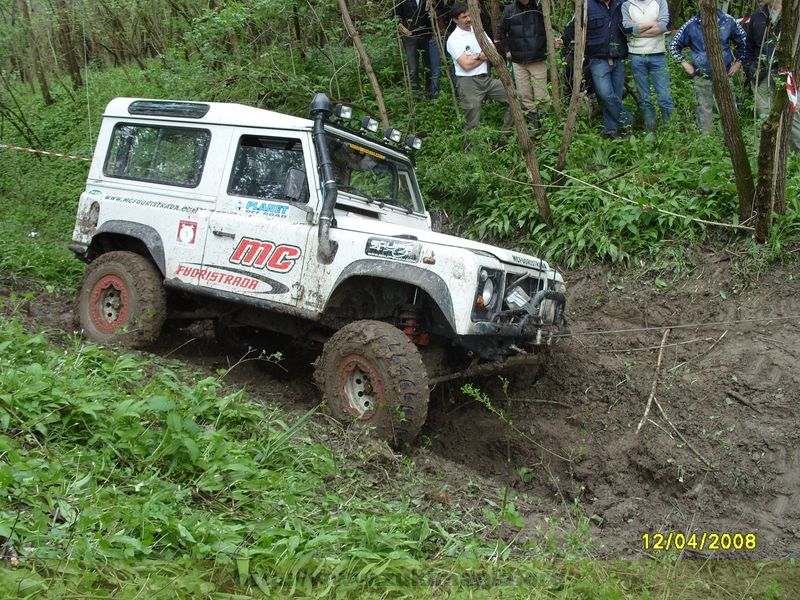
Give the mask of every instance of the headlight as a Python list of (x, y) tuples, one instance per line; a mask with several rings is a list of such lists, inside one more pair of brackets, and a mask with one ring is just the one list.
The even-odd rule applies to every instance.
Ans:
[(483, 290), (481, 294), (480, 298), (482, 302), (483, 306), (490, 306), (492, 302), (495, 290), (494, 284), (492, 280), (487, 278), (484, 283)]
[(478, 272), (476, 287), (476, 295), (474, 299), (473, 314), (473, 319), (485, 319), (489, 317), (491, 312), (498, 303), (498, 295), (502, 287), (502, 272), (496, 269), (482, 268)]

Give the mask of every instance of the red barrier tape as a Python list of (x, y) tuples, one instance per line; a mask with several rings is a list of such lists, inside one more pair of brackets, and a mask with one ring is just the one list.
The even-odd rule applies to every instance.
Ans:
[(51, 156), (86, 161), (91, 161), (92, 157), (83, 157), (49, 151), (34, 149), (3, 144), (0, 144), (0, 149), (16, 150), (41, 155)]

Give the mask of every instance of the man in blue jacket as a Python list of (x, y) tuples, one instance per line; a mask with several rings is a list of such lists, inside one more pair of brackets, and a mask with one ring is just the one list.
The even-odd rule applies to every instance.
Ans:
[[(670, 52), (675, 60), (679, 62), (688, 75), (693, 78), (695, 101), (695, 114), (697, 126), (701, 132), (710, 133), (713, 127), (713, 93), (710, 68), (701, 25), (700, 15), (696, 14), (683, 25), (670, 43)], [(724, 63), (729, 78), (734, 76), (741, 67), (745, 55), (746, 35), (741, 26), (731, 16), (717, 10), (717, 23), (721, 39)], [(683, 52), (687, 47), (691, 51), (691, 63), (684, 57)], [(731, 46), (732, 41), (736, 50), (735, 57)]]
[[(632, 119), (622, 100), (624, 88), (626, 65), (625, 60), (628, 55), (627, 38), (622, 29), (622, 0), (588, 0), (586, 55), (595, 91), (603, 109), (603, 119), (604, 123), (603, 136), (613, 138), (618, 136), (621, 129), (630, 126)], [(574, 39), (574, 19), (566, 27), (563, 40), (566, 45)]]

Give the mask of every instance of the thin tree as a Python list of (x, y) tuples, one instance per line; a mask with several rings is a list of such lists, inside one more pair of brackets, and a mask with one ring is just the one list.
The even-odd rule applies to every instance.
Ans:
[(587, 17), (586, 0), (575, 0), (574, 35), (572, 87), (567, 119), (561, 144), (556, 168), (559, 172), (563, 170), (566, 164), (567, 153), (578, 112), (582, 93), (583, 63), (585, 50)]
[(73, 87), (76, 90), (80, 89), (83, 85), (80, 63), (77, 54), (77, 45), (74, 40), (71, 24), (70, 14), (65, 0), (55, 0), (55, 6), (52, 8), (57, 16), (58, 24), (58, 35), (62, 53), (66, 61), (67, 70), (72, 81)]
[(368, 54), (354, 25), (352, 20), (345, 0), (338, 0), (338, 3), (345, 28), (352, 40), (366, 72), (375, 96), (382, 125), (384, 129), (389, 127), (388, 113), (387, 112), (380, 87)]
[(552, 26), (552, 14), (550, 0), (541, 0), (541, 4), (545, 29), (551, 87), (551, 96), (553, 107), (555, 114), (559, 115), (561, 110), (560, 88), (556, 56), (555, 43)]
[(38, 80), (42, 97), (46, 105), (54, 104), (51, 96), (48, 81), (44, 69), (37, 42), (34, 35), (28, 3), (28, 0), (20, 0), (20, 6), (26, 32), (31, 48), (34, 71)]
[(499, 54), (493, 44), (487, 39), (485, 31), (480, 20), (480, 9), (478, 0), (468, 0), (469, 11), (472, 18), (472, 27), (481, 49), (487, 57), (490, 64), (496, 69), (507, 94), (510, 111), (518, 137), (518, 142), (525, 159), (528, 174), (538, 206), (540, 217), (548, 226), (553, 227), (552, 213), (542, 180), (537, 158), (533, 142), (528, 132), (512, 78), (506, 66), (505, 60)]
[(700, 0), (701, 26), (710, 68), (714, 96), (717, 102), (724, 133), (724, 138), (730, 155), (735, 177), (739, 204), (740, 219), (744, 221), (751, 218), (755, 191), (752, 172), (738, 121), (736, 105), (722, 53), (722, 46), (718, 25), (716, 0)]
[[(762, 125), (758, 157), (758, 172), (756, 184), (754, 206), (756, 214), (756, 240), (761, 243), (765, 242), (768, 236), (773, 213), (783, 213), (785, 209), (787, 145), (793, 119), (800, 118), (792, 109), (783, 82), (786, 75), (779, 75), (779, 82), (776, 86), (770, 113)], [(800, 0), (785, 0), (781, 15), (781, 34), (777, 49), (777, 56), (779, 73), (792, 72), (796, 82), (800, 76), (797, 68), (800, 61)]]
[(456, 90), (452, 79), (447, 72), (447, 65), (446, 58), (447, 54), (439, 22), (439, 17), (435, 0), (428, 0), (429, 10), (434, 37), (436, 41), (439, 50), (441, 63), (442, 67), (440, 81), (440, 90), (441, 88), (441, 79), (446, 77), (451, 93), (451, 97), (454, 109), (457, 115), (459, 110)]

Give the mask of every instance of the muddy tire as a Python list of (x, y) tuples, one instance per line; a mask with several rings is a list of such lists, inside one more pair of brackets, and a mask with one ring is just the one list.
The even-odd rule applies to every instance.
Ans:
[(85, 337), (94, 342), (138, 348), (152, 343), (158, 338), (166, 318), (166, 298), (161, 274), (151, 261), (132, 252), (117, 251), (104, 254), (88, 265), (79, 288), (76, 311)]
[(349, 324), (338, 331), (326, 342), (321, 356), (316, 363), (315, 381), (321, 391), (327, 412), (334, 418), (347, 424), (371, 428), (376, 437), (387, 440), (394, 447), (401, 447), (413, 441), (426, 420), (429, 396), (428, 379), (419, 351), (403, 332), (389, 324), (377, 321), (364, 320)]

